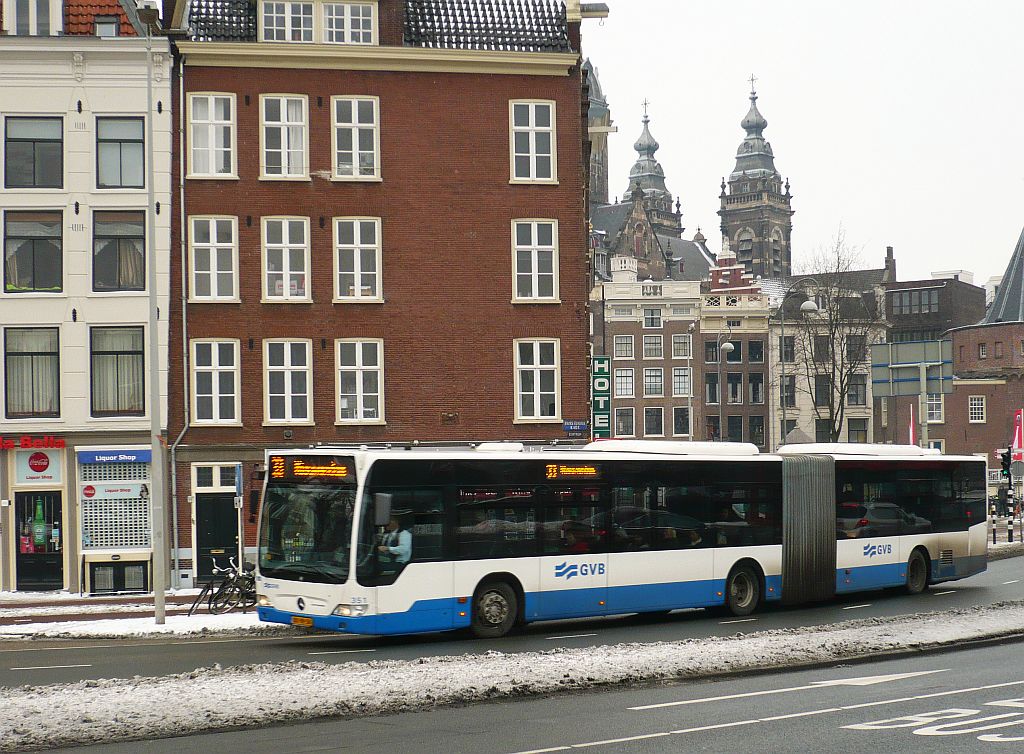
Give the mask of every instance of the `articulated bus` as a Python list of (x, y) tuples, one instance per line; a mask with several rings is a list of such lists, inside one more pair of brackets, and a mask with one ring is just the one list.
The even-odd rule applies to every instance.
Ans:
[(934, 583), (966, 577), (986, 569), (986, 467), (983, 459), (940, 455), (917, 447), (850, 444), (788, 445), (775, 454), (761, 454), (750, 444), (609, 440), (569, 450), (512, 443), (482, 443), (474, 447), (331, 447), (269, 451), (260, 520), (257, 584), (260, 620), (354, 634), (404, 634), (468, 628), (479, 637), (496, 637), (531, 621), (633, 613), (662, 613), (681, 608), (720, 608), (741, 617), (770, 600), (794, 604), (828, 599), (839, 594), (894, 586), (918, 594)]

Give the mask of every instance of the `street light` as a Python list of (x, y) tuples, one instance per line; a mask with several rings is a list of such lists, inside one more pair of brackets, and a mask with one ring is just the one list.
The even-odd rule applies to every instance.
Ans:
[(164, 502), (165, 490), (161, 438), (161, 409), (158, 318), (157, 261), (155, 223), (155, 188), (153, 106), (153, 72), (152, 36), (154, 28), (159, 28), (159, 9), (156, 0), (140, 0), (137, 9), (138, 18), (146, 29), (146, 78), (147, 102), (145, 150), (147, 197), (146, 228), (149, 299), (149, 380), (150, 388), (149, 403), (151, 443), (151, 504), (153, 559), (152, 582), (154, 598), (154, 617), (157, 624), (165, 623), (165, 586), (166, 576), (164, 564), (165, 542)]
[(689, 348), (687, 354), (687, 367), (689, 378), (689, 388), (687, 396), (688, 420), (688, 435), (691, 442), (694, 440), (693, 432), (692, 395), (694, 388), (693, 381), (694, 383), (692, 368), (693, 333), (695, 329), (696, 322), (691, 322), (687, 328), (687, 332), (689, 336)]
[(723, 423), (723, 406), (725, 399), (725, 392), (722, 377), (722, 364), (728, 354), (732, 352), (735, 348), (732, 343), (727, 340), (723, 342), (723, 337), (731, 337), (731, 330), (726, 333), (720, 333), (717, 339), (718, 361), (719, 423), (719, 438), (724, 438)]
[[(787, 300), (798, 292), (798, 287), (803, 283), (809, 281), (817, 285), (817, 281), (812, 278), (802, 278), (792, 284), (783, 295), (777, 310), (780, 321), (781, 334), (780, 339), (780, 358), (781, 370), (780, 395), (782, 406), (782, 422), (779, 445), (784, 445), (787, 433), (787, 409), (788, 395), (786, 379), (786, 365), (785, 350), (786, 346), (784, 325), (785, 321), (785, 314), (784, 307)], [(798, 311), (802, 314), (817, 312), (818, 308), (813, 300), (808, 298), (801, 303)]]

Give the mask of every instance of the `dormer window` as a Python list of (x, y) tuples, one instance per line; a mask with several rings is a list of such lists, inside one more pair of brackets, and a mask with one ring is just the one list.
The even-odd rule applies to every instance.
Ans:
[(261, 40), (267, 42), (286, 42), (370, 45), (377, 43), (376, 20), (377, 3), (359, 2), (279, 2), (275, 0), (263, 0), (261, 7)]
[(115, 16), (96, 16), (94, 23), (94, 32), (96, 37), (105, 38), (113, 38), (119, 36), (119, 19)]

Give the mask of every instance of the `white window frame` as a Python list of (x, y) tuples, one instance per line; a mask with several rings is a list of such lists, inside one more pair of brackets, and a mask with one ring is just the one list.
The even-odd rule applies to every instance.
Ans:
[(692, 335), (690, 333), (672, 334), (672, 359), (692, 359)]
[[(644, 406), (643, 411), (644, 437), (665, 437), (664, 411), (664, 407), (660, 406)], [(648, 412), (656, 413), (660, 415), (661, 431), (660, 433), (647, 433), (647, 418)]]
[[(634, 407), (628, 406), (630, 407), (618, 407), (614, 409), (614, 419), (613, 434), (615, 438), (626, 437), (636, 437), (636, 420)], [(621, 411), (624, 415), (627, 411), (631, 418), (630, 420), (631, 432), (627, 434), (620, 434), (617, 432), (618, 428), (618, 417)]]
[(987, 343), (982, 342), (978, 344), (978, 359), (987, 359)]
[(928, 448), (939, 450), (940, 454), (944, 454), (945, 450), (945, 439), (929, 439), (928, 444)]
[[(664, 384), (664, 370), (661, 368), (643, 368), (643, 397), (664, 397), (665, 393)], [(657, 381), (661, 388), (656, 392), (648, 392), (648, 385), (651, 384), (653, 389), (653, 379), (649, 383), (648, 376), (649, 374), (652, 378), (657, 374)]]
[[(642, 329), (662, 329), (664, 322), (663, 311), (661, 307), (644, 307), (641, 315), (642, 319)], [(646, 323), (648, 319), (647, 314), (649, 312), (657, 312), (657, 324), (650, 325)]]
[[(316, 31), (318, 11), (318, 4), (310, 0), (259, 0), (256, 10), (258, 20), (259, 42), (269, 43), (312, 44), (319, 40)], [(288, 38), (284, 39), (266, 39), (267, 30), (265, 22), (265, 6), (269, 4), (277, 4), (285, 6), (284, 11), (285, 26), (284, 30), (286, 37), (292, 33), (293, 29), (291, 22), (295, 17), (292, 12), (292, 6), (299, 6), (306, 5), (310, 6), (310, 24), (309, 28), (310, 38), (297, 40)]]
[[(48, 0), (50, 25), (45, 34), (37, 34), (37, 22), (36, 6), (34, 2), (29, 4), (29, 18), (30, 36), (58, 36), (63, 34), (64, 7), (60, 0)], [(3, 29), (10, 36), (17, 36), (17, 0), (3, 0)]]
[[(514, 424), (528, 423), (532, 424), (561, 422), (561, 377), (560, 354), (560, 338), (523, 338), (513, 340), (514, 393)], [(554, 371), (555, 411), (555, 416), (531, 416), (523, 415), (521, 411), (521, 374), (526, 371), (534, 371), (535, 385), (534, 396), (540, 396), (540, 371)], [(542, 365), (538, 364), (526, 365), (520, 365), (520, 344), (532, 344), (535, 358), (539, 359), (539, 345), (544, 344), (553, 344), (554, 356), (554, 365)]]
[[(691, 367), (672, 367), (672, 397), (692, 397), (692, 371)], [(685, 390), (680, 387), (677, 391), (677, 386), (681, 383), (690, 389)]]
[[(510, 100), (509, 107), (510, 183), (551, 184), (558, 184), (557, 155), (557, 131), (556, 102), (552, 100)], [(549, 178), (538, 178), (536, 167), (537, 158), (543, 156), (536, 151), (536, 135), (540, 132), (550, 133), (551, 150), (550, 154), (551, 168)], [(516, 156), (515, 135), (522, 132), (529, 133), (530, 150), (527, 154), (530, 161), (530, 170), (528, 176), (518, 176), (516, 170)], [(536, 127), (536, 108), (539, 104), (550, 107), (550, 127)], [(529, 105), (529, 118), (530, 126), (515, 126), (515, 105)]]
[[(382, 276), (382, 220), (378, 217), (360, 216), (332, 217), (333, 237), (333, 286), (335, 303), (383, 303)], [(375, 269), (373, 273), (375, 292), (363, 294), (362, 279), (366, 273), (362, 270), (362, 255), (358, 252), (371, 249), (374, 251)], [(340, 265), (342, 254), (350, 252), (353, 257), (354, 280), (360, 284), (353, 286), (354, 293), (348, 293), (342, 290)], [(375, 227), (375, 244), (363, 243), (361, 223), (372, 222)], [(352, 223), (354, 244), (341, 244), (340, 239), (340, 228), (343, 223)]]
[[(987, 397), (983, 395), (970, 395), (968, 398), (968, 421), (972, 424), (980, 424), (987, 423)], [(980, 418), (976, 418), (980, 414)]]
[[(212, 338), (198, 338), (190, 340), (191, 376), (191, 422), (196, 425), (242, 426), (241, 413), (240, 350), (240, 341), (236, 339)], [(212, 384), (213, 417), (208, 419), (199, 419), (198, 402), (198, 375), (200, 371), (213, 373)], [(234, 385), (234, 419), (225, 419), (219, 416), (220, 382), (218, 375), (229, 372), (233, 375)], [(219, 348), (220, 344), (231, 344), (233, 348), (233, 363), (229, 368), (219, 364)], [(212, 364), (208, 367), (199, 367), (197, 355), (198, 347), (205, 344), (211, 345)]]
[[(320, 23), (320, 31), (315, 38), (321, 40), (324, 44), (337, 45), (352, 45), (365, 46), (378, 44), (378, 5), (376, 1), (364, 0), (360, 2), (325, 2), (321, 4), (316, 15)], [(356, 6), (370, 7), (370, 20), (371, 24), (369, 41), (356, 41), (351, 38), (351, 9)], [(340, 41), (328, 39), (327, 6), (340, 6), (344, 8), (345, 28), (344, 34), (346, 38)]]
[[(613, 359), (630, 360), (635, 359), (634, 344), (633, 345), (634, 336), (633, 335), (613, 335)], [(621, 356), (617, 354), (619, 339), (624, 339), (620, 342), (628, 342), (629, 355)]]
[[(261, 277), (262, 303), (307, 303), (311, 301), (310, 241), (310, 223), (308, 217), (288, 216), (269, 216), (261, 218)], [(301, 221), (304, 226), (304, 257), (305, 293), (301, 296), (294, 296), (283, 286), (281, 295), (272, 295), (268, 288), (268, 253), (267, 232), (268, 224), (272, 222), (283, 222), (282, 238), (286, 238), (283, 230), (288, 228), (290, 222)], [(284, 241), (278, 248), (284, 249), (294, 248), (298, 245)], [(286, 282), (292, 270), (280, 270)], [(288, 255), (282, 253), (282, 260), (286, 260)]]
[[(512, 303), (560, 303), (559, 294), (559, 252), (558, 223), (557, 219), (541, 218), (522, 218), (512, 220), (511, 229), (512, 269)], [(550, 296), (542, 296), (538, 294), (539, 287), (538, 254), (542, 251), (551, 252), (552, 274), (552, 292)], [(542, 224), (551, 225), (551, 246), (538, 244), (538, 227)], [(529, 251), (531, 258), (531, 270), (527, 272), (520, 272), (518, 262), (519, 251)], [(528, 225), (530, 229), (530, 243), (522, 246), (518, 245), (518, 230), (520, 225)], [(530, 275), (530, 283), (531, 295), (525, 296), (520, 295), (518, 282), (521, 275)]]
[[(926, 401), (927, 420), (928, 424), (940, 424), (944, 423), (944, 394), (941, 393), (935, 394), (928, 393)], [(933, 410), (937, 402), (937, 418), (933, 418)], [(932, 400), (937, 397), (937, 401)]]
[[(215, 303), (240, 302), (239, 288), (238, 259), (238, 218), (234, 216), (220, 215), (190, 215), (188, 224), (189, 236), (189, 291), (188, 300), (192, 302)], [(214, 232), (216, 223), (230, 220), (232, 237), (231, 243), (232, 255), (231, 267), (233, 295), (229, 296), (214, 294), (207, 296), (196, 295), (196, 285), (197, 273), (195, 261), (195, 253), (197, 245), (210, 250), (211, 270), (207, 273), (211, 278), (211, 292), (217, 289), (216, 281), (218, 273), (215, 250), (225, 246), (216, 242)], [(197, 244), (194, 229), (197, 222), (201, 222), (211, 224), (210, 243)]]
[[(189, 96), (189, 104), (187, 112), (187, 132), (189, 141), (187, 175), (189, 179), (238, 179), (237, 118), (237, 99), (235, 93), (221, 92), (191, 92)], [(214, 146), (213, 134), (216, 128), (226, 126), (231, 130), (228, 149), (231, 160), (231, 171), (225, 173), (217, 172), (213, 169), (216, 162), (214, 158), (218, 150)], [(211, 168), (211, 172), (198, 172), (195, 167), (195, 135), (197, 127), (206, 127), (208, 134), (208, 146), (204, 149), (208, 154)], [(213, 115), (215, 111), (214, 101), (219, 98), (228, 99), (230, 106), (231, 118), (227, 121), (216, 120)], [(208, 99), (210, 118), (206, 120), (197, 120), (194, 115), (194, 101), (200, 98)]]
[[(672, 406), (672, 421), (673, 427), (672, 436), (677, 437), (688, 437), (692, 436), (693, 417), (692, 412), (687, 406)], [(675, 422), (676, 412), (681, 410), (688, 411), (688, 421), (687, 432), (683, 433), (676, 433), (675, 428)]]
[[(614, 390), (614, 394), (616, 398), (631, 398), (635, 397), (635, 391), (634, 370), (631, 368), (618, 368), (614, 370), (614, 378), (613, 382)], [(629, 388), (628, 392), (624, 391), (620, 391), (620, 376), (622, 384), (628, 382)]]
[[(648, 360), (664, 360), (664, 349), (663, 336), (659, 335), (651, 335), (645, 334), (643, 337), (643, 359)], [(657, 343), (656, 351), (656, 355), (648, 356), (648, 343), (656, 343)]]
[[(289, 181), (309, 181), (309, 117), (308, 96), (303, 94), (285, 93), (267, 93), (259, 95), (259, 116), (260, 180)], [(301, 128), (302, 139), (301, 152), (301, 169), (298, 173), (293, 170), (293, 166), (289, 163), (289, 171), (278, 174), (267, 173), (267, 163), (266, 132), (268, 127), (276, 127), (282, 129), (282, 170), (285, 163), (283, 156), (295, 149), (285, 148), (287, 129), (299, 124), (288, 121), (268, 122), (265, 118), (265, 108), (267, 102), (275, 99), (282, 100), (282, 111), (287, 118), (287, 102), (292, 99), (301, 101), (303, 110)]]
[[(312, 426), (314, 423), (312, 410), (313, 406), (312, 361), (313, 350), (311, 339), (279, 338), (263, 340), (263, 385), (264, 425), (293, 425)], [(276, 368), (286, 372), (285, 418), (270, 418), (270, 374), (269, 353), (271, 344), (283, 343), (287, 346), (300, 343), (306, 345), (306, 364), (304, 368), (290, 365), (291, 354), (289, 346), (284, 349), (286, 365)], [(291, 417), (291, 374), (300, 371), (306, 373), (306, 419)]]
[[(335, 340), (335, 385), (336, 425), (386, 425), (385, 415), (384, 372), (384, 340), (377, 338), (342, 338)], [(342, 372), (353, 372), (357, 374), (356, 384), (357, 418), (342, 418), (341, 378)], [(378, 381), (378, 416), (371, 418), (364, 417), (365, 410), (364, 399), (367, 395), (363, 389), (362, 375), (367, 372), (376, 372)], [(341, 362), (342, 344), (356, 344), (356, 366), (343, 366)], [(362, 363), (363, 355), (362, 346), (366, 344), (376, 345), (377, 366), (366, 366)]]
[[(368, 95), (340, 95), (331, 97), (331, 145), (332, 181), (363, 181), (378, 182), (382, 181), (381, 170), (380, 136), (380, 97)], [(338, 150), (338, 133), (343, 129), (350, 131), (352, 135), (353, 174), (339, 173)], [(371, 130), (373, 134), (373, 172), (369, 174), (360, 174), (360, 162), (359, 157), (362, 152), (359, 148), (358, 141), (359, 132), (363, 130)], [(371, 126), (358, 122), (358, 106), (360, 102), (370, 102), (373, 109), (373, 120)], [(344, 101), (351, 102), (354, 120), (347, 123), (339, 123), (337, 109), (338, 103)]]

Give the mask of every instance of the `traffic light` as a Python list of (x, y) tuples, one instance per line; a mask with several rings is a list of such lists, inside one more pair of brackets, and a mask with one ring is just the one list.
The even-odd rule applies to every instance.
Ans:
[(1008, 447), (1006, 451), (1001, 454), (1001, 476), (1007, 478), (1010, 476), (1010, 467), (1012, 456), (1012, 447)]

